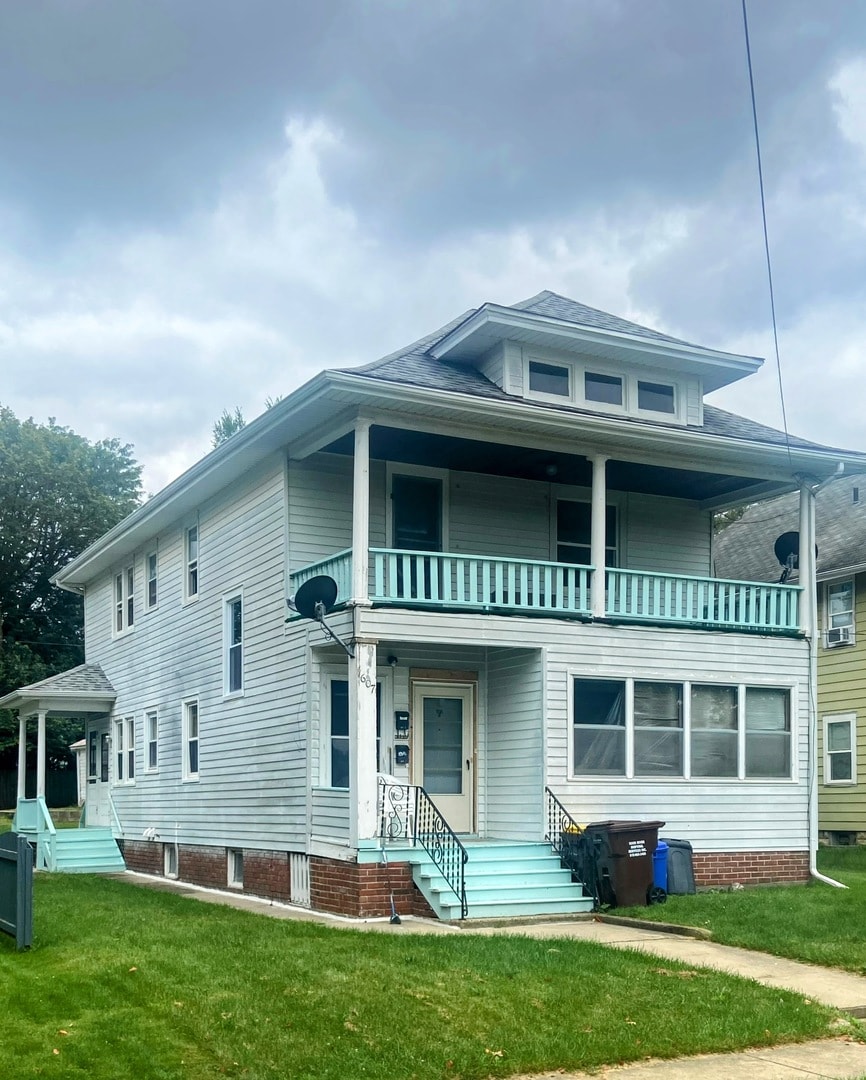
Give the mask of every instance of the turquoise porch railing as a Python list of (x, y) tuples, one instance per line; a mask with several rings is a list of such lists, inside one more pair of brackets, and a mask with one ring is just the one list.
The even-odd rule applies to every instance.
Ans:
[(681, 624), (764, 631), (797, 631), (799, 627), (799, 587), (791, 586), (666, 574), (619, 569), (607, 569), (606, 616), (656, 624), (669, 622)]
[(539, 561), (447, 553), (418, 552), (388, 549), (371, 549), (373, 582), (371, 601), (378, 603), (398, 601), (424, 605), (439, 605), (484, 611), (501, 608), (524, 612), (575, 615), (588, 615), (590, 608), (589, 589), (590, 567)]
[[(471, 611), (583, 617), (589, 616), (592, 567), (550, 562), (449, 553), (378, 549), (370, 549), (370, 600), (377, 604), (440, 607)], [(606, 570), (605, 616), (615, 620), (766, 632), (799, 632), (799, 587), (619, 569)], [(351, 551), (346, 550), (291, 574), (292, 592), (313, 576), (325, 574), (334, 578), (338, 586), (337, 604), (351, 599)]]
[(13, 831), (23, 834), (36, 846), (36, 868), (53, 871), (56, 867), (56, 830), (47, 807), (46, 800), (42, 795), (35, 798), (18, 800), (12, 826)]

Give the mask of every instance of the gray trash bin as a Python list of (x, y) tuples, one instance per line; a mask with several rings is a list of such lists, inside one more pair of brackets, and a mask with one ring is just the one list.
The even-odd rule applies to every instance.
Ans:
[(668, 846), (668, 862), (667, 866), (668, 878), (667, 894), (672, 895), (695, 894), (696, 890), (694, 877), (692, 844), (685, 840), (661, 837)]

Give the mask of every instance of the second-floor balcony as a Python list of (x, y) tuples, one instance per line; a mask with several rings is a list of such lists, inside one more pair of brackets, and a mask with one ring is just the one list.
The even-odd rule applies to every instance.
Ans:
[[(594, 617), (611, 621), (765, 633), (799, 633), (799, 587), (616, 568), (604, 569), (603, 597), (593, 597), (593, 590), (599, 588), (593, 566), (458, 553), (371, 548), (369, 554), (368, 600), (375, 605), (586, 620)], [(291, 592), (316, 575), (328, 575), (338, 583), (337, 605), (348, 602), (352, 596), (352, 551), (346, 550), (292, 573)]]

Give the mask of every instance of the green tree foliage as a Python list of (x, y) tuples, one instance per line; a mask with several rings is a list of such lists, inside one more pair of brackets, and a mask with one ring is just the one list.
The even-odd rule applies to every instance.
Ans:
[(219, 419), (213, 425), (212, 445), (215, 449), (243, 428), (246, 424), (241, 408), (237, 405), (232, 414), (225, 408)]
[[(0, 695), (84, 662), (82, 598), (51, 585), (49, 578), (138, 505), (141, 496), (140, 467), (132, 457), (132, 448), (114, 439), (92, 443), (51, 419), (47, 425), (18, 420), (11, 410), (0, 405)], [(49, 761), (56, 764), (66, 760), (66, 746), (82, 733), (80, 724), (51, 721), (48, 748)], [(11, 712), (0, 710), (0, 768), (15, 767), (17, 751), (17, 725)]]

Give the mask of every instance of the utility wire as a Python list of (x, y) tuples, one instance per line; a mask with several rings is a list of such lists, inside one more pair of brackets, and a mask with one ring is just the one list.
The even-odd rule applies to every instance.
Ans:
[(742, 0), (743, 21), (753, 120), (764, 241), (774, 344), (777, 375), (786, 448), (790, 467), (793, 468), (782, 376), (771, 259), (769, 244), (761, 151), (749, 36), (746, 0)]

